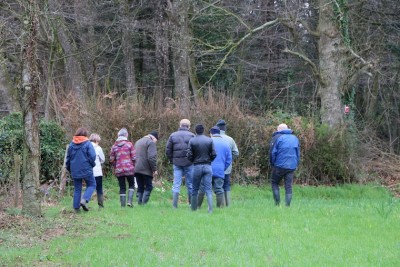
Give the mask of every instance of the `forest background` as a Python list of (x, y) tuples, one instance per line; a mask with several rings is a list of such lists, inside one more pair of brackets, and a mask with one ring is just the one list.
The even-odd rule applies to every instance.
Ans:
[[(220, 117), (228, 121), (227, 133), (236, 140), (241, 154), (234, 164), (233, 182), (243, 184), (264, 184), (269, 178), (268, 141), (279, 123), (286, 122), (301, 140), (302, 158), (295, 182), (307, 185), (378, 182), (398, 192), (400, 173), (400, 107), (399, 103), (400, 39), (399, 5), (396, 0), (316, 0), (312, 1), (226, 0), (200, 1), (157, 0), (135, 1), (113, 0), (109, 1), (51, 0), (3, 0), (0, 4), (0, 108), (2, 115), (0, 134), (1, 164), (0, 183), (8, 186), (16, 179), (22, 183), (23, 213), (40, 215), (41, 184), (58, 183), (62, 173), (65, 148), (77, 127), (84, 126), (102, 137), (101, 145), (107, 155), (120, 127), (127, 127), (133, 142), (154, 129), (160, 132), (159, 153), (160, 177), (171, 178), (171, 168), (163, 153), (169, 133), (177, 130), (179, 119), (188, 118), (193, 124), (204, 123), (210, 129)], [(22, 156), (21, 171), (16, 166), (18, 155)]]

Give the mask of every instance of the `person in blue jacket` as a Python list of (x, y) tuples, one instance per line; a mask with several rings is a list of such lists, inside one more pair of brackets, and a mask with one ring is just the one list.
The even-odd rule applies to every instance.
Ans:
[[(96, 188), (96, 183), (93, 172), (93, 167), (95, 166), (96, 152), (88, 137), (88, 132), (86, 128), (79, 128), (75, 133), (72, 140), (69, 145), (66, 160), (66, 167), (73, 179), (74, 185), (73, 207), (75, 212), (79, 212), (81, 206), (84, 211), (88, 211), (88, 203), (91, 198), (93, 193)], [(82, 180), (85, 180), (86, 184), (86, 190), (81, 198), (82, 186)]]
[(300, 161), (300, 144), (298, 138), (294, 135), (292, 130), (285, 124), (281, 124), (277, 127), (277, 131), (273, 133), (272, 139), (270, 143), (270, 161), (272, 168), (272, 173), (271, 177), (273, 197), (275, 201), (275, 205), (280, 206), (280, 197), (279, 184), (283, 177), (284, 180), (285, 188), (285, 205), (289, 207), (292, 199), (292, 184), (295, 170), (296, 170)]
[(232, 163), (232, 154), (231, 149), (228, 143), (224, 140), (220, 134), (220, 129), (216, 125), (210, 129), (210, 133), (214, 146), (217, 155), (215, 159), (211, 162), (212, 172), (212, 179), (213, 189), (216, 196), (217, 207), (222, 207), (225, 205), (224, 190), (223, 186), (225, 177), (225, 172)]

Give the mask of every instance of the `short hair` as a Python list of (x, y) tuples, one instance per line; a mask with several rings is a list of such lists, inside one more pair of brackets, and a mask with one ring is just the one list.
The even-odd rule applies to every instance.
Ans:
[(75, 136), (83, 136), (88, 137), (88, 131), (85, 127), (81, 127), (77, 129), (74, 135)]
[(280, 131), (288, 129), (288, 126), (286, 124), (283, 123), (281, 124), (277, 127), (278, 132), (279, 131)]
[(201, 124), (197, 124), (195, 128), (195, 133), (198, 134), (203, 134), (204, 132), (204, 126)]
[(123, 136), (127, 137), (128, 136), (128, 132), (126, 128), (121, 128), (118, 133), (118, 136)]
[(96, 133), (92, 133), (89, 138), (91, 142), (100, 142), (101, 140), (100, 136)]
[(185, 127), (190, 128), (191, 123), (190, 122), (188, 119), (182, 119), (180, 122), (180, 127)]

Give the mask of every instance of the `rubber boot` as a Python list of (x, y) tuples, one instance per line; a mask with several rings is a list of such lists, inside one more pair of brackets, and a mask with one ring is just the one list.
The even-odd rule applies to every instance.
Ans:
[(134, 189), (129, 189), (128, 192), (128, 201), (127, 206), (129, 207), (133, 207), (132, 201), (133, 199), (134, 193)]
[(196, 211), (197, 210), (198, 202), (198, 196), (192, 196), (191, 199), (191, 207), (192, 211)]
[(224, 207), (224, 194), (222, 193), (217, 195), (216, 194), (217, 207), (220, 208)]
[(98, 204), (100, 208), (104, 208), (104, 201), (103, 194), (99, 194), (97, 195), (98, 203)]
[(200, 210), (204, 197), (205, 193), (201, 192), (199, 192), (197, 200), (197, 206)]
[(213, 212), (212, 201), (212, 194), (211, 192), (206, 194), (208, 206), (208, 213), (212, 213)]
[(126, 205), (126, 194), (120, 194), (120, 197), (121, 207), (125, 207)]
[(137, 192), (137, 199), (138, 205), (142, 205), (142, 201), (143, 193), (139, 192)]
[(291, 203), (292, 198), (292, 194), (286, 194), (285, 199), (285, 203), (287, 207), (289, 207)]
[(173, 200), (172, 202), (173, 208), (178, 208), (179, 193), (177, 192), (173, 192)]
[(230, 206), (230, 191), (225, 191), (224, 194), (225, 199), (225, 203), (226, 207)]
[(151, 191), (144, 191), (142, 201), (143, 206), (144, 204), (148, 204), (146, 203), (148, 202), (150, 197)]
[(280, 194), (279, 189), (273, 189), (273, 196), (275, 203), (276, 206), (279, 206), (280, 204)]

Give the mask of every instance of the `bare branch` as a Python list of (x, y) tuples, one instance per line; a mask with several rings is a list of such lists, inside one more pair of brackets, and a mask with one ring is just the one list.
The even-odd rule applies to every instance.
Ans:
[(286, 49), (283, 50), (284, 53), (288, 53), (298, 57), (304, 60), (308, 64), (310, 65), (313, 73), (316, 77), (320, 78), (320, 74), (318, 69), (315, 63), (311, 61), (308, 57), (303, 54), (293, 51), (290, 50), (286, 48)]

